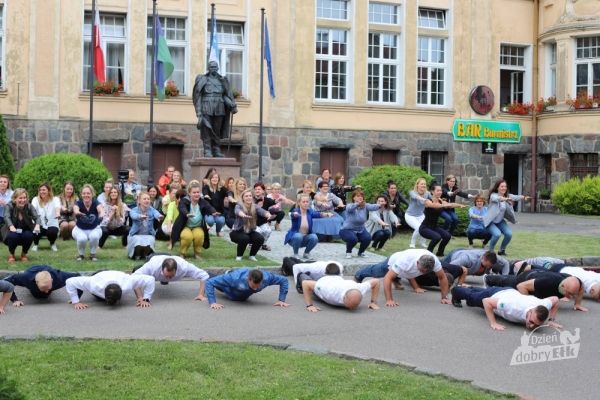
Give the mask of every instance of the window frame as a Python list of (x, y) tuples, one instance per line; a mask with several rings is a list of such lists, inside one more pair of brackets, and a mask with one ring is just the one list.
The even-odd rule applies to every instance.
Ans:
[[(575, 89), (575, 96), (579, 96), (581, 89), (579, 88), (583, 85), (578, 84), (578, 72), (579, 66), (584, 65), (587, 67), (587, 82), (585, 85), (586, 96), (600, 97), (600, 35), (596, 36), (586, 36), (574, 38), (574, 67), (573, 72), (574, 76), (573, 81), (573, 85)], [(597, 44), (594, 46), (584, 47), (590, 49), (590, 52), (595, 51), (596, 55), (595, 57), (579, 57), (579, 41), (587, 39), (594, 40)], [(594, 84), (594, 66), (598, 64), (598, 84)]]
[[(317, 19), (331, 20), (338, 21), (350, 21), (350, 0), (317, 0), (315, 7), (315, 14)], [(319, 15), (319, 10), (324, 10), (324, 7), (320, 6), (320, 4), (322, 5), (324, 1), (332, 3), (341, 3), (345, 4), (345, 18), (339, 18), (331, 16), (330, 17)], [(333, 8), (328, 9), (331, 10), (333, 15)]]
[[(449, 107), (450, 97), (449, 91), (450, 64), (448, 60), (451, 53), (449, 50), (449, 38), (426, 35), (417, 35), (417, 50), (416, 87), (416, 106), (421, 107), (446, 108)], [(433, 40), (440, 40), (443, 44), (444, 49), (443, 51), (444, 63), (438, 63), (430, 61), (420, 61), (419, 58), (419, 50), (420, 52), (419, 41), (422, 39), (428, 39), (427, 54), (428, 60), (432, 60), (432, 46)], [(433, 68), (440, 69), (444, 72), (443, 85), (442, 83), (443, 91), (443, 102), (440, 104), (431, 104), (432, 70)], [(419, 102), (419, 97), (421, 92), (419, 89), (419, 71), (422, 67), (427, 69), (427, 91), (425, 92), (427, 97), (427, 102), (423, 103)]]
[[(499, 66), (499, 86), (498, 90), (499, 96), (499, 102), (500, 106), (508, 105), (502, 103), (502, 78), (501, 80), (502, 71), (508, 71), (522, 73), (522, 100), (520, 103), (532, 103), (532, 82), (531, 78), (532, 74), (532, 66), (531, 45), (527, 44), (507, 43), (500, 43), (499, 56), (498, 60)], [(503, 55), (502, 50), (503, 47), (518, 48), (523, 50), (523, 55), (516, 58), (516, 59), (523, 59), (523, 65), (503, 64), (502, 59)], [(519, 92), (512, 91), (514, 82), (512, 74), (510, 79), (511, 79), (509, 98), (511, 103), (515, 100)], [(512, 55), (508, 55), (508, 57), (512, 57)]]
[[(400, 14), (400, 5), (396, 4), (386, 3), (374, 1), (369, 1), (368, 6), (368, 23), (374, 24), (385, 25), (391, 25), (396, 26), (399, 24)], [(376, 21), (371, 18), (375, 15), (393, 15), (393, 22), (388, 22)], [(371, 9), (371, 6), (377, 6), (385, 8), (389, 7), (393, 12), (386, 14), (385, 11), (377, 13)]]
[[(219, 73), (224, 76), (227, 76), (229, 82), (232, 90), (237, 90), (240, 94), (247, 93), (248, 78), (247, 63), (247, 32), (244, 22), (234, 21), (216, 20), (217, 27), (219, 52)], [(239, 73), (241, 77), (241, 87), (236, 87), (230, 76), (235, 73), (229, 73), (227, 60), (229, 52), (240, 52), (242, 57), (241, 65), (241, 69)], [(238, 26), (241, 30), (240, 36), (242, 43), (238, 44), (224, 42), (219, 39), (223, 33), (219, 30), (226, 25)], [(206, 29), (206, 57), (208, 60), (208, 56), (210, 49), (211, 21), (208, 19)]]
[[(123, 44), (124, 48), (123, 57), (124, 66), (123, 67), (123, 92), (128, 93), (129, 77), (129, 37), (128, 39), (129, 28), (127, 14), (108, 12), (100, 12), (101, 38), (101, 44), (105, 60), (105, 66), (108, 66), (107, 61), (107, 46), (109, 43), (114, 44)], [(92, 38), (92, 33), (94, 18), (90, 10), (83, 10), (82, 59), (82, 67), (81, 74), (82, 80), (81, 84), (82, 92), (87, 92), (91, 89), (86, 88), (89, 79), (83, 79), (84, 75), (84, 68), (90, 68), (89, 74), (93, 74), (93, 69), (91, 65), (86, 65), (85, 52), (89, 49)], [(103, 22), (103, 18), (110, 17), (123, 18), (123, 27), (124, 37), (108, 36), (102, 32)], [(89, 14), (91, 23), (90, 28), (90, 33), (86, 35), (86, 25), (85, 18)], [(108, 75), (108, 69), (105, 74)]]
[[(313, 92), (314, 100), (318, 102), (326, 102), (349, 103), (352, 99), (352, 61), (350, 55), (352, 53), (350, 29), (322, 27), (317, 26), (315, 33), (316, 35), (314, 39), (315, 46), (314, 73), (314, 81)], [(345, 86), (342, 87), (345, 89), (345, 98), (332, 98), (333, 86), (332, 87), (333, 77), (333, 70), (332, 66), (333, 62), (345, 63)], [(317, 84), (317, 63), (320, 62), (327, 62), (327, 98), (319, 98), (316, 96)], [(330, 54), (333, 47), (333, 32), (345, 33), (345, 41), (346, 51), (344, 56)], [(327, 44), (328, 54), (317, 53), (317, 41), (320, 31), (327, 31), (328, 39)]]
[[(401, 103), (402, 99), (401, 93), (403, 92), (402, 80), (400, 79), (402, 71), (401, 58), (401, 34), (396, 32), (391, 32), (369, 31), (367, 41), (367, 71), (366, 75), (367, 81), (367, 103), (372, 104), (381, 104), (385, 105), (392, 104), (396, 105)], [(393, 77), (395, 84), (394, 93), (395, 101), (387, 101), (383, 100), (384, 88), (383, 82), (385, 78), (383, 71), (385, 66), (394, 67), (396, 71)], [(370, 77), (371, 79), (370, 69), (372, 65), (379, 65), (378, 79), (380, 83), (377, 90), (378, 94), (378, 100), (373, 100), (369, 99), (370, 93), (372, 89), (369, 85)], [(396, 54), (395, 58), (383, 58), (384, 48), (383, 42), (381, 39), (382, 35), (387, 35), (396, 39), (395, 48)], [(380, 35), (379, 52), (379, 57), (370, 57), (371, 35)]]
[[(169, 49), (173, 48), (184, 48), (183, 73), (183, 90), (178, 84), (178, 88), (180, 96), (185, 96), (190, 92), (189, 87), (189, 52), (190, 44), (188, 39), (189, 37), (188, 17), (163, 15), (165, 16), (156, 16), (161, 18), (161, 24)], [(150, 83), (148, 80), (150, 72), (151, 53), (152, 38), (147, 35), (151, 35), (152, 29), (150, 22), (152, 19), (152, 15), (150, 14), (147, 19), (146, 32), (146, 50), (145, 69), (144, 86), (145, 94), (149, 96), (150, 94)], [(178, 20), (183, 20), (184, 24), (184, 29), (183, 29), (185, 36), (184, 40), (172, 39), (167, 38), (166, 31), (166, 18)], [(172, 81), (172, 77), (168, 79)]]
[(546, 82), (545, 87), (546, 97), (556, 97), (556, 86), (557, 80), (556, 81), (557, 66), (557, 51), (558, 51), (556, 42), (552, 42), (547, 44), (546, 55), (546, 60), (547, 66), (546, 71)]
[[(447, 151), (433, 151), (423, 150), (421, 153), (421, 168), (434, 178), (440, 185), (445, 181), (446, 165), (448, 153)], [(431, 170), (432, 164), (441, 165), (441, 174), (432, 174)], [(441, 156), (441, 163), (439, 160), (432, 163), (432, 155), (437, 156)], [(439, 177), (439, 180), (435, 179)]]
[[(569, 159), (569, 174), (570, 178), (576, 177), (582, 180), (586, 175), (597, 176), (599, 172), (599, 157), (598, 153), (568, 153)], [(574, 165), (577, 161), (583, 162), (586, 165)], [(575, 158), (579, 158), (580, 157), (584, 160), (575, 160)]]
[[(417, 28), (430, 29), (441, 30), (443, 31), (448, 29), (448, 21), (447, 10), (427, 7), (419, 7), (417, 11)], [(430, 13), (434, 13), (436, 14), (441, 13), (441, 20), (443, 27), (426, 25), (421, 25), (422, 20), (421, 13), (422, 11), (426, 11), (429, 15), (424, 20), (431, 21), (441, 21), (435, 17), (435, 19), (431, 18)]]

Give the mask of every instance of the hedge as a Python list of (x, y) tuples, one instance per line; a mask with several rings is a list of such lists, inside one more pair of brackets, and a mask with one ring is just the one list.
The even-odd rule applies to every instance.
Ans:
[(434, 179), (421, 169), (413, 166), (391, 165), (383, 165), (369, 168), (363, 170), (356, 176), (352, 180), (352, 185), (360, 185), (365, 193), (365, 199), (368, 201), (374, 201), (377, 195), (378, 195), (387, 189), (387, 182), (392, 179), (397, 185), (399, 191), (407, 198), (408, 192), (414, 189), (415, 182), (419, 178), (425, 178), (428, 184)]
[(575, 178), (557, 185), (552, 194), (552, 203), (559, 209), (561, 213), (583, 215), (600, 215), (600, 176), (588, 176), (582, 179)]
[(76, 154), (58, 153), (40, 156), (33, 159), (28, 162), (17, 172), (14, 183), (15, 188), (19, 187), (24, 188), (28, 191), (31, 198), (37, 195), (37, 190), (40, 184), (47, 181), (51, 186), (56, 196), (60, 193), (65, 182), (72, 181), (78, 193), (82, 186), (87, 183), (92, 185), (98, 194), (102, 190), (104, 182), (111, 177), (110, 173), (102, 163), (96, 159), (84, 154)]

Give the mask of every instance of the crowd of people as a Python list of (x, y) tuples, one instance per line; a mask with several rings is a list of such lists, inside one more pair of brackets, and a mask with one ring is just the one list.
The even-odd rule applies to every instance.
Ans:
[[(237, 245), (236, 260), (241, 261), (249, 248), (248, 259), (254, 261), (258, 252), (271, 250), (267, 242), (273, 229), (280, 230), (282, 219), (290, 217), (291, 225), (283, 244), (291, 247), (290, 257), (283, 259), (282, 275), (292, 275), (298, 292), (302, 294), (309, 312), (321, 311), (312, 302), (313, 295), (328, 304), (356, 309), (367, 293), (372, 293), (368, 308), (376, 310), (381, 277), (387, 307), (397, 307), (391, 289), (403, 289), (402, 279), (406, 279), (416, 293), (423, 293), (426, 287), (440, 287), (441, 303), (462, 307), (462, 302), (484, 308), (492, 329), (503, 329), (493, 315), (534, 327), (556, 317), (558, 298), (574, 299), (576, 310), (587, 311), (581, 304), (584, 294), (600, 299), (600, 275), (566, 265), (563, 260), (541, 257), (511, 263), (504, 257), (512, 236), (507, 221), (515, 223), (513, 204), (528, 197), (509, 194), (505, 180), (498, 180), (491, 189), (487, 200), (480, 194), (465, 193), (458, 188), (455, 176), (449, 175), (443, 185), (434, 181), (428, 188), (425, 179), (419, 178), (406, 199), (393, 181), (369, 204), (361, 187), (346, 186), (344, 176), (324, 170), (316, 183), (306, 180), (293, 201), (285, 196), (279, 183), (256, 182), (251, 189), (243, 178), (222, 178), (216, 170), (209, 170), (204, 179), (185, 182), (179, 172), (169, 165), (158, 185), (145, 189), (135, 181), (135, 171), (129, 171), (127, 180), (119, 183), (105, 182), (102, 193), (96, 197), (92, 185), (86, 184), (78, 192), (71, 182), (66, 182), (57, 197), (48, 183), (39, 184), (37, 195), (30, 201), (28, 192), (22, 188), (11, 189), (8, 177), (0, 175), (0, 220), (3, 240), (9, 250), (8, 263), (17, 262), (16, 249), (21, 246), (20, 260), (29, 261), (29, 250), (40, 251), (40, 240), (46, 238), (52, 251), (58, 251), (57, 240), (73, 238), (77, 244), (77, 260), (84, 260), (89, 246), (89, 259), (97, 261), (97, 251), (110, 237), (118, 237), (129, 258), (148, 261), (130, 275), (116, 271), (100, 271), (92, 275), (64, 272), (47, 265), (36, 265), (21, 273), (11, 275), (0, 282), (0, 314), (10, 300), (16, 306), (23, 305), (14, 292), (14, 285), (27, 287), (35, 298), (46, 298), (55, 290), (65, 287), (75, 309), (88, 308), (80, 299), (85, 290), (110, 304), (116, 304), (125, 292), (135, 295), (139, 307), (149, 307), (155, 283), (188, 278), (200, 280), (199, 292), (195, 300), (207, 300), (212, 309), (224, 307), (217, 301), (215, 289), (231, 300), (241, 301), (271, 285), (279, 285), (280, 289), (276, 305), (285, 307), (289, 281), (284, 276), (254, 269), (244, 268), (213, 277), (187, 261), (186, 257), (201, 258), (202, 251), (210, 246), (209, 231), (214, 225), (216, 236), (223, 236), (227, 226), (231, 241)], [(408, 250), (397, 252), (382, 262), (365, 267), (356, 273), (353, 281), (343, 279), (343, 265), (337, 261), (312, 261), (311, 252), (320, 242), (339, 238), (345, 243), (347, 260), (353, 257), (354, 248), (358, 245), (356, 257), (366, 257), (366, 249), (380, 250), (403, 224), (413, 229)], [(456, 196), (473, 200), (467, 232), (470, 249), (457, 249), (444, 256), (445, 247), (455, 232), (458, 220), (454, 210), (466, 206), (456, 202)], [(168, 240), (170, 251), (179, 243), (179, 255), (154, 255), (156, 239)], [(483, 276), (484, 288), (468, 287), (464, 281), (468, 275)], [(472, 249), (474, 239), (482, 240), (487, 249)], [(497, 253), (493, 250), (502, 235), (503, 239)], [(416, 249), (417, 240), (426, 249)]]

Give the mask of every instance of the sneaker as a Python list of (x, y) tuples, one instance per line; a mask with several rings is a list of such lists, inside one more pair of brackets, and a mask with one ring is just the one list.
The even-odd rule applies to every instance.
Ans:
[(302, 259), (305, 260), (311, 259), (310, 258), (310, 253), (306, 253), (306, 252), (302, 255)]
[(56, 245), (54, 244), (51, 245), (51, 250), (55, 252), (59, 251), (58, 250)]
[(488, 287), (487, 280), (487, 278), (488, 274), (484, 274), (482, 277), (483, 281), (483, 287), (486, 288)]
[(22, 262), (26, 262), (29, 261), (28, 256), (24, 254), (22, 254), (20, 258), (20, 259)]
[(416, 247), (414, 243), (410, 243), (412, 244), (409, 244), (409, 248), (414, 249)]
[(240, 256), (236, 256), (236, 261), (242, 261), (242, 257)]
[(352, 253), (346, 253), (346, 254), (345, 258), (347, 259), (351, 259), (352, 257)]
[(13, 255), (9, 255), (8, 258), (8, 263), (14, 263), (16, 260), (14, 256)]
[(78, 255), (76, 259), (78, 261), (82, 261), (84, 260), (84, 256), (82, 255)]
[(455, 297), (453, 295), (451, 301), (453, 306), (458, 308), (462, 308), (462, 304), (461, 300), (453, 298)]
[(271, 251), (271, 247), (266, 244), (263, 244), (261, 247), (261, 249), (267, 251)]
[(506, 256), (506, 254), (505, 250), (499, 250), (497, 254), (497, 255), (502, 256)]
[(38, 245), (33, 245), (31, 248), (32, 251), (37, 252), (38, 250)]
[(256, 257), (254, 256), (249, 256), (249, 260), (252, 261), (257, 261)]
[(90, 254), (90, 260), (96, 262), (94, 261), (98, 261), (98, 260), (95, 254)]
[(357, 255), (359, 256), (358, 257), (362, 258), (366, 258), (369, 256), (365, 253), (361, 253)]

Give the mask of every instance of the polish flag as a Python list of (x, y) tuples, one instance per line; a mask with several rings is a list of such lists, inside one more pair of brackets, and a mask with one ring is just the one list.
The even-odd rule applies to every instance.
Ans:
[(94, 52), (94, 62), (93, 71), (97, 81), (101, 83), (105, 82), (105, 67), (104, 56), (101, 44), (100, 29), (100, 23), (99, 12), (96, 8), (93, 30), (94, 29), (95, 33)]

